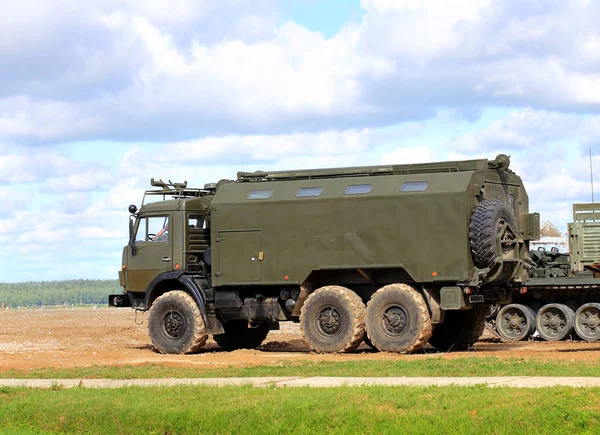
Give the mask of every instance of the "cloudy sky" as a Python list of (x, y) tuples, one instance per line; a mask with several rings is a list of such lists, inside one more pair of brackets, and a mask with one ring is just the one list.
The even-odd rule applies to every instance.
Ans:
[(571, 203), (591, 200), (589, 149), (594, 159), (597, 195), (600, 199), (600, 32), (596, 21), (600, 14), (600, 0), (147, 0), (23, 0), (4, 2), (0, 23), (0, 282), (78, 278), (115, 278), (127, 235), (127, 205), (138, 202), (151, 177), (188, 181), (192, 187), (234, 176), (238, 170), (276, 169), (432, 161), (459, 158), (492, 157), (501, 152), (512, 155), (513, 167), (525, 179), (533, 209), (564, 231), (571, 216)]

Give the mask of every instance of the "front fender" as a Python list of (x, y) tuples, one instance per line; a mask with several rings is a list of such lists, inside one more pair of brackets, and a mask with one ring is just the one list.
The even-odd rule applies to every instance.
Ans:
[[(151, 282), (145, 295), (145, 309), (148, 310), (155, 299), (166, 290), (162, 283), (177, 281), (177, 288), (186, 291), (194, 298), (205, 321), (205, 326), (208, 333), (215, 334), (220, 334), (224, 333), (224, 329), (221, 323), (214, 314), (208, 313), (206, 309), (207, 305), (206, 301), (207, 299), (205, 292), (194, 277), (187, 275), (179, 271), (174, 272), (167, 272), (158, 276)], [(173, 290), (173, 288), (167, 290)]]

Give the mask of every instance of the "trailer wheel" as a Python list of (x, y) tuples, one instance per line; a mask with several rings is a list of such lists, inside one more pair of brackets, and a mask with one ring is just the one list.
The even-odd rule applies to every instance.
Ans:
[(525, 305), (517, 304), (509, 304), (501, 309), (498, 314), (496, 321), (497, 332), (504, 341), (511, 342), (526, 340), (532, 335), (535, 330), (535, 314), (533, 310)]
[[(483, 269), (493, 266), (495, 260), (498, 256), (509, 253), (515, 247), (509, 242), (517, 240), (516, 221), (513, 213), (507, 204), (497, 200), (484, 200), (477, 205), (473, 211), (471, 218), (469, 229), (469, 234), (470, 246), (474, 263), (477, 267)], [(500, 237), (503, 242), (508, 242), (503, 244), (502, 251), (498, 253), (497, 237)]]
[(226, 333), (213, 335), (213, 338), (222, 349), (230, 351), (240, 349), (254, 349), (261, 345), (267, 336), (269, 331), (269, 327), (267, 323), (261, 323), (253, 328), (248, 327), (248, 323), (245, 321), (233, 321), (222, 324)]
[(440, 351), (459, 350), (463, 350), (468, 348), (478, 341), (485, 328), (486, 317), (489, 311), (489, 307), (479, 308), (461, 311), (457, 310), (446, 311), (443, 323), (434, 325), (433, 333), (428, 343)]
[(427, 306), (422, 296), (411, 287), (405, 284), (391, 284), (381, 288), (374, 293), (367, 305), (367, 319), (366, 326), (368, 337), (376, 348), (383, 351), (402, 353), (410, 353), (420, 349), (427, 343), (432, 334), (431, 320)]
[(593, 342), (600, 339), (600, 304), (596, 303), (589, 303), (581, 306), (575, 314), (575, 330), (578, 336), (584, 340), (589, 342)]
[(155, 300), (149, 312), (148, 323), (149, 334), (153, 344), (159, 352), (169, 354), (180, 354), (197, 352), (206, 342), (208, 336), (206, 332), (204, 320), (196, 303), (192, 297), (183, 291), (178, 290), (168, 292), (162, 295)]
[(305, 340), (314, 351), (325, 353), (346, 352), (356, 349), (364, 339), (365, 331), (365, 319), (366, 309), (365, 305), (359, 296), (351, 290), (340, 286), (326, 286), (316, 290), (308, 296), (301, 310), (300, 325)]
[(536, 319), (536, 324), (537, 330), (541, 337), (548, 341), (559, 341), (566, 338), (572, 333), (575, 322), (575, 314), (571, 308), (563, 304), (547, 304), (538, 311)]

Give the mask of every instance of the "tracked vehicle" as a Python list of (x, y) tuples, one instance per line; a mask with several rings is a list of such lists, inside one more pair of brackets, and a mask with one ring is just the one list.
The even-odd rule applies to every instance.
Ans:
[(141, 207), (130, 206), (130, 241), (123, 251), (122, 269), (118, 274), (125, 293), (109, 297), (110, 306), (128, 306), (148, 312), (148, 331), (155, 347), (163, 353), (192, 353), (202, 348), (209, 334), (225, 349), (252, 348), (261, 344), (270, 329), (277, 329), (281, 321), (299, 322), (306, 342), (317, 352), (342, 352), (354, 350), (364, 339), (382, 351), (405, 353), (420, 349), (426, 342), (441, 350), (468, 348), (482, 333), (490, 304), (507, 304), (529, 278), (529, 241), (539, 238), (539, 215), (529, 212), (528, 197), (520, 177), (509, 169), (509, 157), (500, 154), (497, 159), (311, 170), (238, 173), (236, 180), (225, 180), (193, 190), (183, 183), (150, 182), (156, 188), (145, 192)]
[(600, 204), (595, 203), (573, 205), (573, 222), (568, 225), (569, 241), (569, 253), (561, 253), (557, 248), (533, 250), (530, 254), (529, 278), (518, 291), (514, 292), (511, 303), (499, 309), (497, 315), (492, 318), (492, 327), (503, 340), (510, 341), (526, 340), (536, 332), (543, 340), (554, 341), (577, 337), (587, 341), (596, 341), (600, 339), (600, 216)]

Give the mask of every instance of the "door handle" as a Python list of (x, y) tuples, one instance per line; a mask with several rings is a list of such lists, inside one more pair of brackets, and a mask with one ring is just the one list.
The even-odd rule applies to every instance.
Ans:
[(164, 262), (168, 262), (172, 260), (171, 257), (163, 257), (162, 260)]

